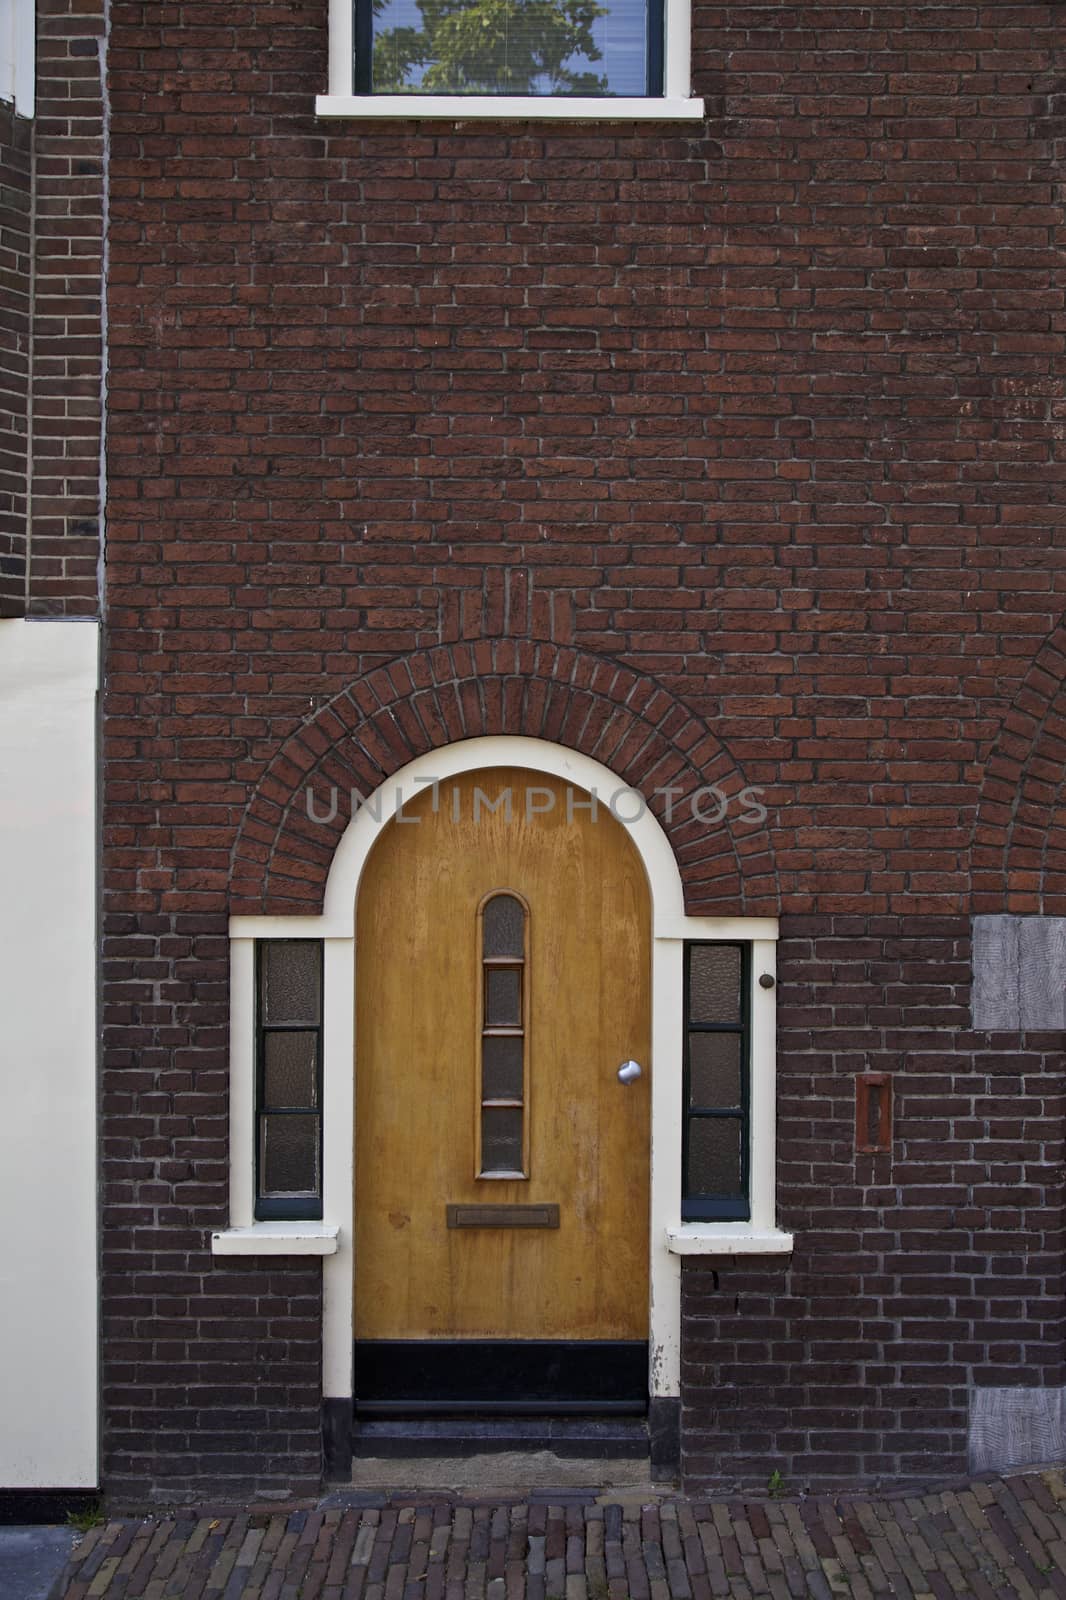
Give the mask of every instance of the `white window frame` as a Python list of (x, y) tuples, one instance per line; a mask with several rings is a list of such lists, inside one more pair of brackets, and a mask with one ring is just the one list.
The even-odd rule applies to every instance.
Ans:
[(703, 99), (690, 96), (691, 0), (664, 0), (663, 95), (652, 97), (630, 97), (446, 95), (355, 95), (354, 90), (354, 0), (330, 0), (329, 17), (329, 92), (316, 98), (316, 115), (322, 118), (359, 118), (446, 119), (453, 121), (547, 119), (574, 121), (695, 120), (705, 116)]
[[(231, 1152), (230, 1227), (212, 1236), (214, 1254), (316, 1254), (324, 1256), (323, 1375), (326, 1398), (348, 1398), (352, 1393), (353, 1285), (355, 917), (359, 880), (374, 844), (397, 810), (432, 782), (491, 767), (525, 768), (549, 774), (603, 798), (624, 786), (614, 773), (592, 759), (544, 740), (502, 736), (465, 740), (422, 756), (389, 779), (382, 789), (384, 804), (360, 808), (337, 845), (327, 882), (322, 914), (312, 917), (231, 917)], [(649, 809), (631, 821), (619, 816), (640, 855), (648, 876), (652, 905), (652, 1006), (650, 1248), (650, 1392), (655, 1398), (680, 1394), (681, 1255), (789, 1254), (794, 1240), (775, 1225), (776, 1129), (775, 1088), (776, 988), (760, 985), (760, 976), (776, 977), (777, 919), (686, 916), (680, 872), (667, 836)], [(323, 939), (323, 1222), (254, 1221), (255, 942), (267, 938)], [(684, 945), (690, 940), (731, 940), (751, 943), (750, 1221), (681, 1222), (681, 1184)]]

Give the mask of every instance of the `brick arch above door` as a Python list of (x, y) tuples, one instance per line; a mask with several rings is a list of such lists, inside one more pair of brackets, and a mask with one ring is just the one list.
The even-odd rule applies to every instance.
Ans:
[[(351, 816), (351, 795), (369, 796), (412, 759), (456, 741), (494, 735), (519, 735), (552, 741), (595, 759), (644, 796), (669, 837), (684, 881), (686, 909), (690, 915), (768, 915), (777, 911), (778, 891), (769, 833), (739, 798), (747, 783), (731, 754), (707, 725), (670, 691), (646, 674), (578, 648), (496, 637), (413, 652), (372, 671), (336, 695), (289, 736), (260, 776), (242, 818), (232, 857), (230, 911), (235, 915), (307, 915), (320, 913), (333, 852)], [(710, 786), (730, 802), (721, 821), (704, 820), (693, 814), (693, 796)], [(696, 803), (704, 819), (722, 807), (710, 796)]]

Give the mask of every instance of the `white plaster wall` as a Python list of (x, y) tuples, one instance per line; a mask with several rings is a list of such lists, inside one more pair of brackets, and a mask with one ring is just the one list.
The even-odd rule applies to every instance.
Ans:
[(95, 714), (98, 630), (94, 622), (1, 620), (0, 625), (0, 1121), (0, 1486), (12, 1488), (94, 1487), (97, 1482), (97, 1310), (95, 1140)]

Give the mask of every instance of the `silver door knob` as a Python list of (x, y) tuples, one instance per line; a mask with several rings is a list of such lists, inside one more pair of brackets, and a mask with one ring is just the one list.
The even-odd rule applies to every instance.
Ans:
[(636, 1080), (642, 1075), (642, 1069), (640, 1064), (634, 1060), (630, 1059), (623, 1063), (618, 1069), (617, 1075), (619, 1080), (624, 1084), (628, 1084)]

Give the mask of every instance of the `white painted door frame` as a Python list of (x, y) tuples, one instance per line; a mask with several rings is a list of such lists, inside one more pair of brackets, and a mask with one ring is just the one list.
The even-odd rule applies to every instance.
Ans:
[[(652, 905), (652, 1002), (650, 1246), (650, 1395), (673, 1397), (680, 1391), (680, 1255), (688, 1253), (782, 1253), (791, 1249), (791, 1237), (776, 1231), (774, 1212), (774, 989), (757, 984), (757, 976), (775, 976), (776, 919), (686, 917), (681, 877), (669, 840), (642, 798), (605, 766), (568, 748), (532, 738), (501, 736), (467, 740), (433, 751), (402, 768), (357, 809), (335, 850), (320, 916), (231, 918), (231, 1227), (213, 1236), (215, 1253), (324, 1255), (323, 1381), (327, 1399), (352, 1395), (354, 1127), (355, 908), (362, 871), (379, 835), (405, 803), (432, 783), (484, 768), (515, 767), (552, 775), (611, 807), (639, 852), (648, 876)], [(271, 938), (312, 938), (324, 940), (323, 1224), (254, 1223), (254, 941)], [(683, 946), (686, 940), (737, 939), (752, 942), (751, 1222), (681, 1224)], [(314, 793), (311, 814), (327, 805), (326, 795)]]

